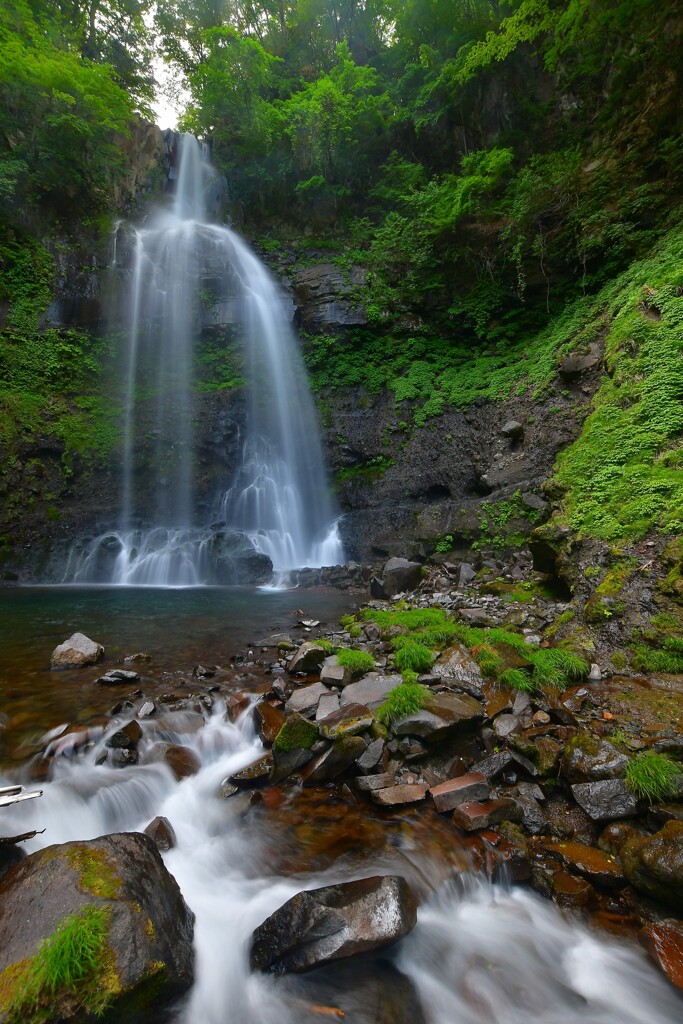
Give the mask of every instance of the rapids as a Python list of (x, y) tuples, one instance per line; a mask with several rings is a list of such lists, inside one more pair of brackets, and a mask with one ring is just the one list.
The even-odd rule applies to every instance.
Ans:
[[(151, 764), (117, 770), (93, 764), (105, 736), (86, 754), (54, 757), (51, 779), (41, 799), (12, 807), (3, 814), (2, 829), (7, 834), (45, 827), (44, 833), (25, 845), (31, 851), (53, 843), (94, 837), (110, 831), (142, 830), (156, 813), (170, 818), (179, 844), (163, 857), (195, 915), (196, 983), (182, 1004), (168, 1011), (168, 1020), (181, 1024), (301, 1024), (301, 1000), (306, 998), (306, 979), (265, 977), (248, 972), (248, 947), (252, 929), (298, 890), (375, 873), (401, 872), (423, 897), (416, 929), (389, 954), (399, 968), (414, 981), (431, 1024), (679, 1024), (681, 1000), (634, 944), (608, 938), (523, 889), (491, 884), (468, 870), (465, 856), (436, 842), (432, 850), (404, 821), (375, 821), (366, 833), (361, 812), (349, 811), (347, 849), (340, 857), (308, 853), (301, 837), (293, 855), (288, 820), (297, 821), (298, 836), (325, 837), (330, 821), (324, 800), (316, 812), (296, 810), (305, 793), (288, 790), (278, 811), (249, 806), (246, 795), (224, 800), (216, 795), (221, 779), (254, 760), (261, 751), (248, 711), (236, 725), (225, 721), (220, 701), (204, 729), (186, 733), (182, 711), (161, 733), (153, 719), (143, 722), (142, 754), (155, 738), (191, 745), (202, 761), (197, 775), (177, 783), (165, 765)], [(354, 1021), (377, 1024), (371, 1009)]]

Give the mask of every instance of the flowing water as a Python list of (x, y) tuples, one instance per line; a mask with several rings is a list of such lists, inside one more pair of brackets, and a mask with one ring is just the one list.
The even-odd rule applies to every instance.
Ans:
[[(27, 845), (31, 851), (55, 842), (92, 838), (107, 832), (142, 829), (156, 813), (170, 818), (179, 844), (163, 857), (195, 915), (196, 983), (181, 1005), (168, 1011), (168, 1021), (187, 1024), (302, 1024), (302, 1005), (311, 1003), (308, 979), (273, 979), (248, 972), (248, 948), (252, 929), (298, 890), (375, 873), (404, 873), (424, 897), (415, 931), (389, 954), (416, 986), (430, 1024), (679, 1024), (682, 1002), (635, 945), (613, 940), (564, 915), (527, 891), (492, 884), (467, 872), (464, 854), (419, 832), (418, 816), (407, 814), (401, 821), (373, 820), (371, 812), (335, 805), (331, 795), (294, 790), (271, 810), (252, 808), (239, 795), (226, 801), (216, 795), (221, 780), (260, 755), (248, 712), (238, 724), (225, 723), (220, 704), (204, 729), (184, 735), (181, 712), (175, 734), (166, 723), (163, 737), (193, 747), (203, 763), (199, 774), (178, 783), (160, 763), (118, 770), (93, 766), (97, 748), (79, 756), (54, 759), (53, 778), (41, 799), (6, 810), (1, 823), (6, 835), (42, 826), (47, 830)], [(155, 739), (155, 722), (146, 720), (142, 751)], [(373, 1010), (360, 1008), (353, 1021), (376, 1024)]]
[[(179, 135), (177, 183), (172, 208), (159, 207), (140, 228), (118, 225), (112, 275), (119, 292), (114, 321), (127, 325), (125, 409), (120, 522), (115, 529), (73, 549), (64, 576), (65, 581), (157, 586), (188, 586), (240, 581), (239, 557), (230, 580), (216, 571), (216, 531), (235, 533), (272, 561), (275, 572), (342, 563), (343, 556), (314, 407), (299, 347), (275, 280), (236, 232), (208, 221), (205, 198), (217, 181), (205, 148), (191, 135)], [(231, 483), (214, 496), (213, 517), (207, 522), (197, 522), (196, 478), (199, 471), (194, 421), (194, 368), (203, 329), (219, 326), (230, 333), (243, 354), (247, 409), (240, 464)]]

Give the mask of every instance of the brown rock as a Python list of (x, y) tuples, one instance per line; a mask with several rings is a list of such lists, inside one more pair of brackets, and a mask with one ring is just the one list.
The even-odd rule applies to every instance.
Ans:
[(432, 787), (429, 791), (438, 812), (447, 812), (464, 803), (478, 802), (487, 800), (489, 796), (489, 782), (481, 773), (468, 773)]
[(82, 633), (74, 633), (70, 638), (59, 645), (53, 650), (51, 658), (51, 668), (55, 670), (77, 668), (93, 665), (100, 661), (104, 655), (104, 648), (100, 644), (93, 641)]
[(645, 926), (640, 936), (643, 944), (660, 968), (673, 984), (683, 990), (683, 922), (675, 920), (666, 920)]
[(457, 807), (453, 813), (453, 822), (459, 827), (466, 831), (473, 831), (490, 827), (503, 821), (518, 821), (521, 817), (520, 809), (514, 800), (507, 798), (502, 799), (465, 803)]
[(621, 885), (625, 883), (625, 879), (620, 867), (614, 858), (596, 848), (581, 843), (570, 841), (548, 841), (543, 843), (544, 849), (558, 856), (567, 867), (595, 883), (605, 886), (612, 887)]
[(375, 720), (369, 707), (359, 704), (348, 704), (319, 722), (319, 730), (322, 736), (333, 739), (341, 735), (356, 735), (364, 732), (372, 726)]
[(261, 757), (251, 764), (244, 768), (234, 773), (228, 777), (228, 782), (233, 785), (241, 789), (246, 789), (265, 784), (268, 780), (273, 767), (273, 754), (269, 753)]
[(170, 745), (163, 744), (165, 748), (162, 753), (163, 760), (168, 764), (176, 778), (178, 780), (188, 777), (197, 773), (201, 767), (201, 763), (196, 753), (190, 748), (180, 745)]
[(254, 709), (254, 721), (262, 741), (266, 746), (271, 746), (284, 724), (286, 717), (284, 712), (281, 708), (265, 702), (259, 702)]
[(174, 830), (169, 820), (163, 816), (156, 816), (144, 830), (144, 834), (149, 836), (160, 851), (165, 852), (175, 847), (177, 842)]
[(391, 807), (420, 802), (425, 799), (428, 788), (426, 784), (413, 784), (409, 785), (397, 785), (384, 789), (373, 791), (371, 795), (373, 802), (381, 806)]

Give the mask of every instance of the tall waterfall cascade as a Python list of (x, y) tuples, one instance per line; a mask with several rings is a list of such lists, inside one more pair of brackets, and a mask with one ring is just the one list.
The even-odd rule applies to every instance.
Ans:
[[(299, 568), (340, 564), (343, 556), (313, 402), (297, 340), (276, 281), (236, 232), (208, 220), (207, 201), (219, 180), (204, 147), (191, 135), (177, 136), (176, 186), (171, 207), (158, 208), (141, 227), (119, 226), (115, 240), (112, 272), (118, 294), (114, 319), (125, 328), (125, 401), (120, 520), (115, 529), (74, 547), (67, 563), (65, 582), (171, 586), (239, 582), (239, 564), (271, 565), (276, 574)], [(213, 514), (198, 523), (196, 485), (198, 469), (194, 370), (202, 331), (218, 323), (230, 331), (244, 363), (246, 414), (240, 433), (241, 460), (235, 474), (213, 498)]]

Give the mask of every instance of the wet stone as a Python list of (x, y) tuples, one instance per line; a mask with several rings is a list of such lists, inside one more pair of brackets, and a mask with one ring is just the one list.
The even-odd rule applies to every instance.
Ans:
[(125, 684), (130, 685), (140, 682), (140, 676), (137, 672), (119, 669), (109, 671), (106, 675), (97, 678), (96, 683), (103, 685), (121, 685)]
[(340, 705), (339, 695), (335, 692), (321, 697), (316, 712), (316, 721), (319, 722), (331, 715), (339, 711)]
[(305, 641), (298, 649), (288, 664), (288, 672), (291, 674), (297, 672), (309, 673), (318, 670), (327, 656), (327, 652), (323, 647), (312, 641)]
[(615, 859), (597, 848), (573, 841), (547, 841), (542, 844), (545, 850), (557, 856), (568, 868), (595, 883), (605, 886), (611, 887), (623, 885), (625, 881), (624, 875)]
[(453, 819), (454, 824), (466, 831), (473, 831), (491, 827), (503, 821), (519, 821), (521, 817), (520, 809), (516, 801), (506, 798), (501, 799), (467, 803), (458, 806), (453, 813)]
[(573, 785), (571, 789), (575, 800), (591, 819), (595, 821), (608, 821), (632, 816), (637, 813), (638, 806), (637, 801), (621, 779), (609, 779)]
[(436, 680), (440, 680), (456, 686), (461, 686), (469, 692), (476, 694), (481, 693), (484, 683), (483, 677), (479, 667), (466, 649), (457, 643), (442, 653), (432, 667), (430, 675)]
[(361, 736), (343, 735), (336, 738), (332, 746), (315, 761), (305, 769), (302, 774), (306, 785), (319, 785), (332, 780), (339, 776), (353, 764), (357, 757), (363, 753), (367, 746)]
[(340, 688), (350, 683), (352, 675), (349, 667), (339, 665), (337, 655), (326, 658), (320, 673), (320, 681), (326, 685)]
[(256, 761), (244, 768), (234, 773), (228, 777), (229, 783), (241, 789), (252, 788), (266, 783), (273, 767), (273, 754), (270, 753), (263, 756)]
[(136, 746), (142, 736), (142, 729), (136, 721), (132, 721), (111, 735), (106, 741), (106, 746), (112, 748), (132, 748)]
[(286, 718), (284, 711), (280, 708), (272, 705), (266, 702), (259, 702), (254, 709), (254, 721), (256, 728), (263, 743), (267, 745), (272, 745), (285, 722)]
[(381, 806), (391, 807), (420, 802), (426, 798), (428, 787), (426, 784), (407, 784), (405, 785), (397, 785), (384, 789), (372, 791), (371, 796), (373, 801), (377, 804)]
[(478, 802), (487, 800), (489, 796), (489, 784), (487, 779), (479, 773), (468, 773), (457, 778), (452, 779), (432, 787), (429, 791), (437, 811), (443, 813), (451, 810), (463, 803)]
[(85, 667), (96, 664), (104, 657), (104, 650), (103, 646), (84, 635), (77, 632), (53, 650), (51, 657), (51, 666), (52, 670), (68, 669)]
[(500, 739), (505, 738), (518, 727), (519, 723), (518, 717), (513, 714), (500, 714), (495, 720), (493, 726), (495, 735)]
[(156, 706), (153, 702), (149, 701), (145, 701), (138, 710), (137, 717), (140, 719), (148, 718), (156, 712)]
[(622, 753), (606, 740), (602, 740), (589, 734), (583, 733), (575, 737), (570, 743), (562, 758), (561, 765), (562, 774), (571, 782), (595, 781), (622, 777), (629, 760), (628, 756)]
[(231, 780), (227, 776), (220, 784), (218, 794), (223, 799), (228, 799), (236, 794), (240, 792), (240, 788), (229, 781)]
[(168, 818), (161, 816), (157, 816), (150, 822), (144, 830), (144, 834), (148, 835), (152, 840), (160, 851), (165, 852), (175, 847), (177, 843), (175, 832)]
[(106, 761), (115, 768), (122, 768), (136, 765), (140, 759), (137, 750), (125, 748), (115, 748), (110, 750)]
[(180, 745), (172, 744), (160, 744), (164, 749), (160, 751), (162, 758), (170, 768), (177, 780), (185, 778), (195, 774), (201, 769), (201, 763), (198, 756), (191, 748)]
[(375, 775), (371, 775), (358, 777), (354, 780), (354, 784), (357, 789), (362, 792), (369, 792), (393, 787), (395, 783), (395, 776), (393, 772), (388, 772)]
[(438, 742), (447, 737), (462, 724), (483, 716), (482, 705), (474, 698), (465, 694), (431, 694), (422, 709), (394, 723), (391, 730), (398, 736), (407, 735), (425, 739), (429, 742)]
[(672, 984), (683, 990), (683, 922), (671, 919), (650, 924), (645, 927), (641, 934), (641, 941), (652, 957)]

